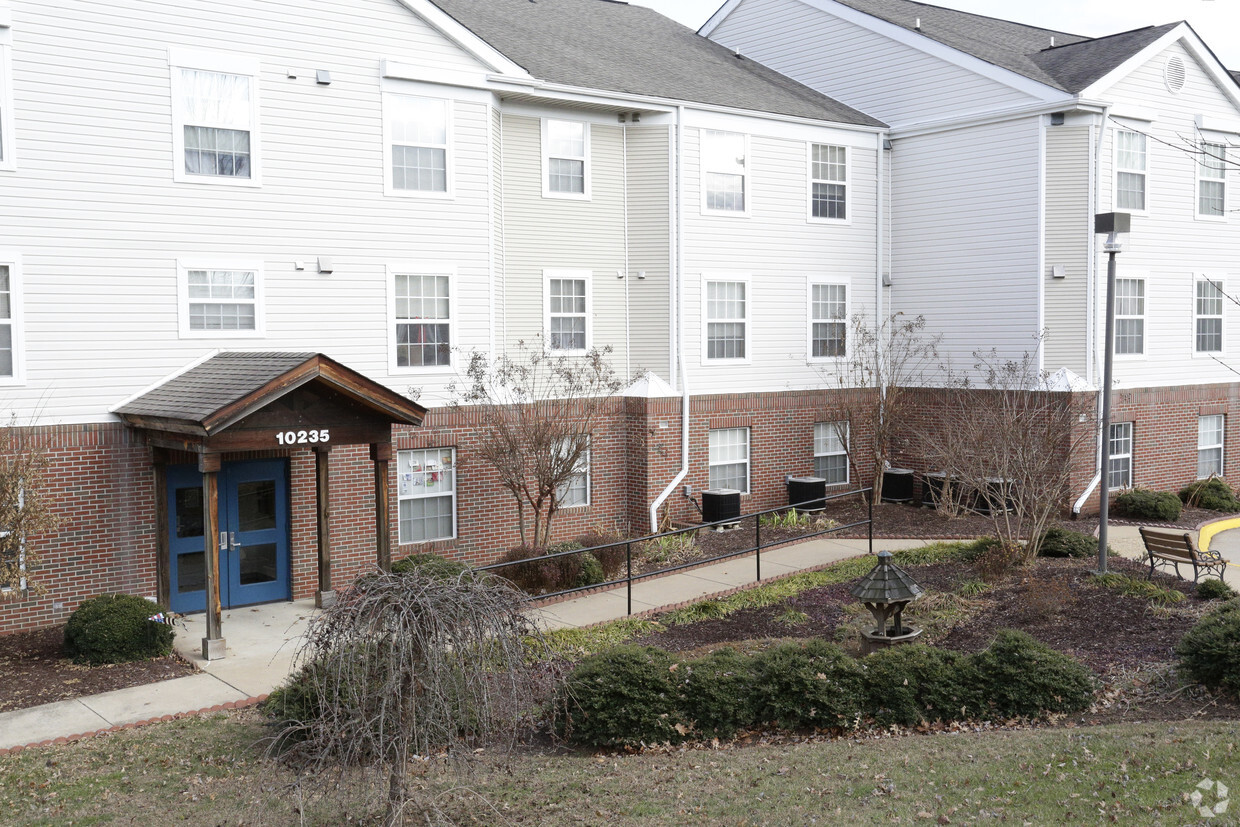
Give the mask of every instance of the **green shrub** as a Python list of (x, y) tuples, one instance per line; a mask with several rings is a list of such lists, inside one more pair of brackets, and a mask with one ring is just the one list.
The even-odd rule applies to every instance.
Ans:
[(1122, 493), (1115, 498), (1113, 504), (1116, 515), (1138, 519), (1172, 522), (1178, 520), (1181, 512), (1181, 502), (1177, 496), (1169, 492), (1157, 492), (1140, 488)]
[(1210, 600), (1229, 600), (1236, 597), (1237, 593), (1226, 583), (1220, 579), (1207, 579), (1198, 583), (1197, 588), (1197, 595), (1203, 599)]
[(155, 614), (168, 611), (163, 606), (139, 596), (117, 594), (99, 596), (86, 600), (72, 613), (65, 628), (64, 649), (66, 655), (79, 664), (95, 665), (127, 662), (169, 655), (175, 633), (172, 626), (148, 619)]
[(722, 648), (684, 665), (686, 672), (683, 685), (683, 709), (685, 717), (693, 723), (695, 736), (705, 738), (729, 738), (740, 730), (754, 725), (756, 721), (752, 694), (753, 676), (753, 660), (731, 648)]
[(669, 653), (655, 648), (623, 645), (603, 653), (587, 657), (569, 675), (562, 687), (557, 702), (557, 728), (562, 735), (578, 743), (599, 747), (620, 747), (682, 741), (687, 731), (681, 720), (679, 680), (684, 674)]
[[(571, 555), (551, 560), (539, 560), (535, 562), (521, 562), (541, 557), (581, 549), (581, 545), (575, 541), (567, 541), (540, 550), (529, 546), (519, 546), (506, 553), (502, 562), (513, 564), (495, 570), (498, 575), (507, 579), (520, 589), (530, 594), (544, 594), (582, 586), (583, 554)], [(603, 582), (601, 578), (592, 582)]]
[(1206, 479), (1193, 482), (1181, 489), (1178, 496), (1187, 506), (1231, 513), (1240, 512), (1240, 502), (1232, 489), (1225, 480), (1219, 477), (1213, 476)]
[(596, 549), (592, 553), (602, 566), (604, 581), (617, 579), (626, 568), (627, 554), (622, 535), (600, 529), (594, 529), (576, 538), (581, 548), (591, 548)]
[(435, 553), (424, 553), (411, 555), (392, 563), (392, 572), (396, 574), (407, 574), (415, 571), (419, 571), (431, 577), (438, 579), (455, 579), (465, 572), (471, 571), (471, 567), (461, 562), (449, 559)]
[(783, 729), (820, 728), (853, 728), (863, 714), (865, 699), (863, 674), (859, 665), (835, 645), (816, 639), (803, 644), (791, 643), (779, 645), (754, 657), (754, 698), (757, 720), (773, 722)]
[(1000, 718), (1037, 715), (1044, 712), (1063, 713), (1087, 710), (1093, 701), (1095, 680), (1091, 671), (1085, 666), (1069, 656), (1054, 650), (1025, 633), (1005, 629), (998, 634), (987, 649), (973, 656), (970, 664), (977, 677), (977, 689), (993, 714)]
[(1144, 599), (1156, 605), (1165, 606), (1182, 602), (1185, 598), (1184, 593), (1152, 581), (1116, 572), (1109, 572), (1093, 578), (1095, 583), (1128, 596)]
[(938, 649), (919, 644), (910, 644), (881, 650), (863, 659), (869, 709), (878, 724), (885, 726), (894, 725), (913, 726), (923, 722), (962, 720), (978, 713), (979, 705), (976, 690), (977, 679), (968, 656), (950, 650)]
[(1175, 648), (1181, 668), (1191, 679), (1212, 688), (1222, 688), (1233, 694), (1240, 693), (1240, 601), (1230, 601), (1209, 613), (1194, 625), (1181, 639)]
[(576, 583), (578, 587), (588, 586), (604, 582), (605, 578), (603, 567), (600, 562), (593, 553), (587, 552), (580, 555), (580, 572)]
[(1060, 526), (1052, 526), (1044, 533), (1038, 556), (1053, 558), (1087, 558), (1096, 554), (1098, 545), (1097, 539), (1090, 535), (1064, 528)]

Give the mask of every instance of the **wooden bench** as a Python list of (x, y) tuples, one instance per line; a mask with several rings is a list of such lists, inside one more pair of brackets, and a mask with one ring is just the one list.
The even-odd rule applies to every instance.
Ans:
[(1150, 577), (1154, 574), (1157, 566), (1173, 567), (1177, 576), (1182, 578), (1179, 568), (1180, 564), (1192, 565), (1194, 574), (1193, 581), (1197, 582), (1202, 573), (1214, 573), (1219, 579), (1223, 579), (1227, 563), (1217, 552), (1202, 551), (1197, 548), (1190, 532), (1150, 528), (1142, 526), (1139, 531), (1144, 543), (1150, 567)]

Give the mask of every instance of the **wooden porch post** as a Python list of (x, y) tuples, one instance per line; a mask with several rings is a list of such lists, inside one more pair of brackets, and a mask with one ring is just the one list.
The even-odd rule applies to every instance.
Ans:
[(221, 659), (225, 657), (226, 643), (222, 636), (221, 615), (219, 548), (220, 544), (218, 488), (218, 474), (221, 468), (221, 456), (217, 453), (201, 453), (199, 457), (199, 470), (203, 476), (203, 499), (206, 590), (206, 635), (202, 642), (202, 653), (205, 660)]
[(167, 451), (158, 447), (150, 447), (150, 457), (153, 468), (153, 477), (156, 525), (156, 553), (157, 599), (163, 606), (170, 606), (171, 597), (170, 574), (169, 515), (167, 491)]
[(315, 596), (316, 608), (326, 608), (334, 602), (335, 596), (332, 584), (330, 533), (330, 446), (314, 446), (316, 477), (317, 528), (318, 560), (318, 589)]
[(392, 447), (390, 443), (371, 443), (370, 451), (374, 466), (376, 538), (377, 560), (380, 569), (386, 572), (391, 572), (391, 554), (389, 496), (389, 463), (392, 457)]

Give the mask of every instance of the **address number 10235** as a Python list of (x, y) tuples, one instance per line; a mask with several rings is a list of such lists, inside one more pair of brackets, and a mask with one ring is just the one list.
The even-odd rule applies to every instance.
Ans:
[(317, 430), (303, 430), (279, 432), (275, 435), (277, 442), (281, 445), (312, 444), (322, 444), (330, 441), (330, 434), (329, 429), (319, 429)]

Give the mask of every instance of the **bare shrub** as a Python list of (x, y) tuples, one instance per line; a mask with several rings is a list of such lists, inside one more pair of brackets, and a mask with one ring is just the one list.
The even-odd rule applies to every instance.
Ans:
[(28, 592), (41, 593), (43, 589), (34, 575), (40, 564), (38, 536), (56, 530), (58, 522), (47, 486), (48, 458), (41, 445), (31, 442), (18, 432), (15, 423), (10, 421), (8, 425), (0, 426), (0, 531), (0, 601), (20, 597)]

